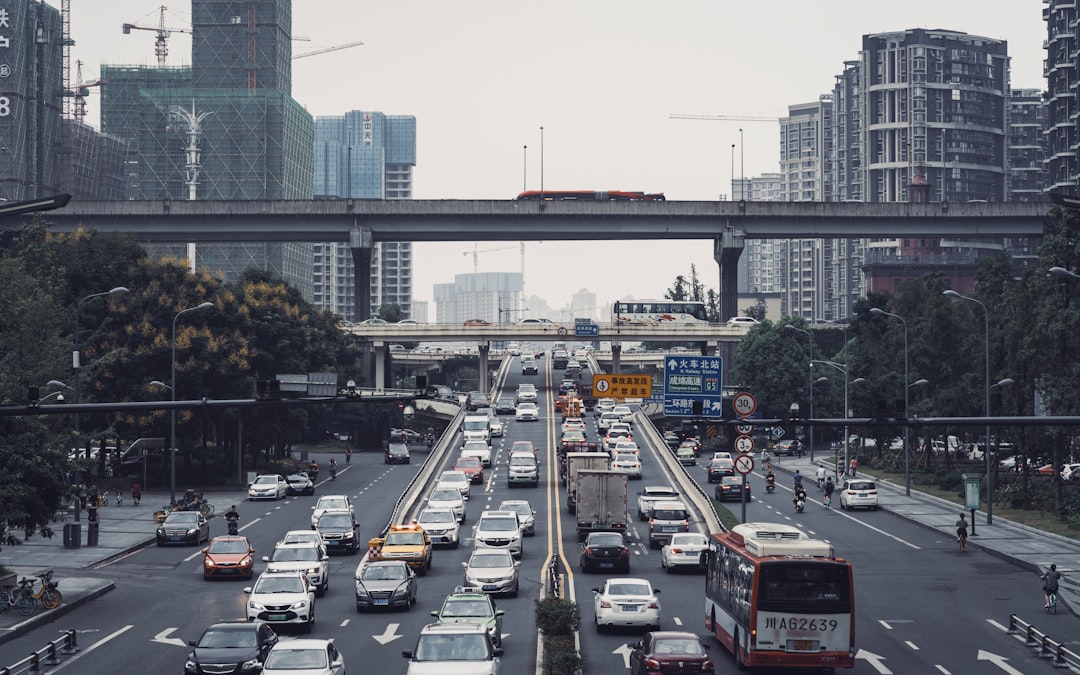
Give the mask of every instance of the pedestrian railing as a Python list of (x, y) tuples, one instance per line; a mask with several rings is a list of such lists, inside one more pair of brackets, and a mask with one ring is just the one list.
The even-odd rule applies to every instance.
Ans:
[(48, 643), (44, 648), (34, 651), (26, 658), (12, 665), (5, 667), (0, 667), (0, 675), (20, 675), (24, 673), (36, 674), (43, 672), (43, 668), (58, 665), (63, 658), (73, 655), (79, 651), (75, 630), (64, 631), (63, 636)]
[(1080, 667), (1080, 655), (1068, 649), (1061, 643), (1052, 639), (1046, 634), (1038, 630), (1031, 624), (1021, 619), (1016, 614), (1009, 614), (1009, 634), (1022, 636), (1025, 641), (1026, 646), (1037, 652), (1038, 657), (1050, 660), (1053, 666), (1059, 668)]

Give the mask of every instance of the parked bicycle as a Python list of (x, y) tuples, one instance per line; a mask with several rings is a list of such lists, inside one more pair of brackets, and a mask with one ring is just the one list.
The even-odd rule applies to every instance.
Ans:
[(36, 610), (36, 603), (31, 599), (19, 591), (13, 586), (9, 585), (0, 589), (0, 612), (5, 612), (9, 610), (13, 607), (23, 616), (31, 616)]
[(26, 577), (19, 581), (20, 591), (40, 603), (44, 609), (54, 609), (62, 604), (63, 600), (62, 595), (57, 589), (58, 583), (52, 580), (53, 569), (36, 576), (41, 585), (34, 591), (35, 580)]

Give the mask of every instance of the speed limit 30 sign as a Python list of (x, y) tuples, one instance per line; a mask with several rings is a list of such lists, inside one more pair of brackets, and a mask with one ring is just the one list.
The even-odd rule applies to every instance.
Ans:
[(757, 402), (754, 396), (747, 392), (743, 392), (736, 395), (731, 402), (735, 413), (740, 417), (748, 417), (753, 414), (756, 409)]

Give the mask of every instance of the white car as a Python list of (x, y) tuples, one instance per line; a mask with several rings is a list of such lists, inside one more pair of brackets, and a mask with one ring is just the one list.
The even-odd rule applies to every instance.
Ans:
[(307, 543), (297, 543), (293, 544), (279, 544), (270, 555), (261, 557), (266, 564), (266, 572), (290, 572), (294, 571), (304, 573), (311, 587), (316, 589), (316, 595), (323, 595), (328, 588), (329, 578), (329, 557), (322, 547)]
[(599, 398), (595, 404), (594, 413), (597, 417), (601, 416), (604, 412), (610, 412), (615, 407), (616, 403), (614, 399), (610, 398)]
[(613, 449), (614, 454), (623, 454), (628, 453), (640, 456), (640, 449), (636, 442), (632, 441), (625, 441), (621, 440), (616, 442), (615, 446)]
[(842, 510), (849, 510), (859, 507), (864, 507), (870, 510), (877, 510), (879, 506), (876, 485), (872, 480), (856, 478), (845, 480), (839, 488), (840, 504)]
[(286, 641), (280, 641), (273, 646), (267, 655), (260, 671), (264, 675), (294, 675), (299, 672), (309, 675), (345, 675), (345, 660), (332, 639), (293, 639)]
[(732, 317), (726, 322), (727, 327), (732, 328), (749, 328), (758, 323), (758, 320), (751, 317), (743, 316), (738, 316)]
[(459, 490), (451, 486), (452, 487), (435, 488), (428, 497), (426, 504), (426, 508), (431, 509), (447, 509), (452, 511), (460, 522), (466, 521), (466, 507), (465, 502)]
[(322, 555), (327, 555), (327, 551), (325, 543), (318, 531), (312, 530), (289, 530), (284, 536), (275, 546), (279, 546), (285, 544), (291, 544), (304, 543), (313, 545), (319, 548)]
[(519, 567), (522, 563), (514, 559), (510, 552), (504, 549), (475, 549), (468, 561), (460, 563), (464, 569), (464, 587), (478, 588), (486, 593), (506, 593), (512, 596), (516, 596), (519, 588)]
[(489, 467), (491, 464), (491, 448), (485, 441), (473, 440), (469, 440), (463, 446), (460, 455), (466, 457), (475, 457), (479, 459), (484, 467)]
[(504, 437), (504, 426), (502, 420), (497, 417), (493, 415), (490, 420), (489, 427), (489, 433), (491, 437)]
[(349, 497), (345, 495), (323, 495), (312, 508), (311, 529), (316, 529), (318, 521), (324, 512), (330, 510), (347, 510), (355, 515), (352, 503)]
[(277, 474), (265, 474), (257, 476), (253, 482), (249, 484), (248, 495), (248, 499), (252, 501), (265, 499), (276, 500), (280, 499), (288, 495), (289, 491), (289, 484), (285, 478)]
[(672, 535), (670, 541), (661, 548), (661, 567), (670, 573), (677, 567), (690, 567), (697, 570), (700, 566), (701, 553), (708, 550), (708, 541), (705, 535), (697, 533), (677, 533)]
[(597, 421), (597, 427), (599, 431), (607, 431), (613, 423), (619, 422), (621, 418), (620, 415), (612, 411), (601, 413)]
[(471, 479), (466, 473), (459, 471), (444, 471), (440, 475), (435, 487), (436, 489), (443, 488), (453, 488), (458, 490), (464, 500), (468, 500), (470, 496)]
[(593, 588), (595, 624), (597, 632), (601, 632), (607, 627), (619, 627), (624, 626), (643, 627), (649, 630), (659, 630), (661, 625), (661, 607), (657, 595), (660, 591), (652, 588), (651, 584), (647, 579), (635, 578), (612, 578), (606, 580), (601, 588)]
[(616, 405), (611, 412), (618, 414), (620, 417), (620, 421), (629, 425), (633, 423), (633, 411), (629, 406), (623, 405)]
[(517, 402), (536, 402), (538, 397), (535, 385), (529, 384), (522, 384), (518, 386), (517, 393)]
[(637, 479), (642, 479), (642, 465), (640, 460), (636, 454), (630, 453), (619, 453), (614, 456), (610, 463), (610, 470), (617, 471), (627, 474), (628, 478)]
[(563, 420), (561, 427), (563, 433), (569, 430), (579, 430), (586, 433), (586, 425), (583, 419), (579, 417), (568, 417)]
[(501, 503), (498, 508), (499, 511), (513, 511), (517, 513), (521, 524), (523, 533), (527, 536), (535, 536), (535, 511), (527, 500), (506, 500)]
[(474, 543), (475, 549), (491, 548), (509, 551), (516, 558), (520, 558), (523, 554), (523, 529), (516, 511), (484, 511), (473, 528)]
[(310, 632), (315, 620), (315, 593), (302, 572), (263, 572), (258, 578), (254, 586), (244, 588), (244, 592), (249, 595), (246, 605), (246, 616), (249, 621), (262, 621), (272, 626), (283, 625), (299, 625), (304, 632)]
[(438, 508), (430, 507), (422, 510), (415, 521), (422, 526), (432, 540), (433, 545), (444, 545), (454, 548), (459, 547), (460, 535), (459, 515), (449, 508)]
[(515, 417), (516, 421), (537, 421), (539, 418), (538, 409), (535, 403), (527, 402), (522, 402), (517, 405), (515, 412)]

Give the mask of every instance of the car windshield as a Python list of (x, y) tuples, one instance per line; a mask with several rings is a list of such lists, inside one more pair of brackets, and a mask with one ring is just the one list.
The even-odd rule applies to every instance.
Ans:
[(526, 503), (508, 503), (505, 502), (500, 506), (500, 510), (506, 510), (513, 511), (523, 516), (528, 516), (532, 515), (532, 508)]
[(361, 580), (402, 580), (407, 578), (404, 566), (396, 564), (394, 565), (370, 565), (365, 567), (361, 575)]
[(671, 546), (688, 546), (692, 545), (697, 546), (706, 546), (706, 540), (703, 535), (695, 534), (674, 534), (671, 539)]
[(624, 541), (622, 536), (618, 534), (611, 534), (605, 533), (603, 534), (594, 534), (589, 536), (587, 543), (588, 546), (603, 546), (607, 547), (614, 546), (624, 546)]
[(535, 465), (536, 461), (535, 459), (529, 456), (520, 456), (516, 457), (512, 455), (509, 464), (512, 466), (531, 466)]
[(681, 638), (662, 638), (655, 641), (653, 647), (653, 654), (675, 654), (698, 655), (704, 655), (704, 650), (701, 644), (697, 639)]
[(479, 458), (473, 457), (460, 457), (455, 464), (456, 467), (461, 468), (476, 468), (481, 466)]
[(240, 540), (214, 540), (207, 551), (211, 554), (241, 554), (249, 552), (248, 544), (244, 541)]
[[(467, 482), (468, 478), (465, 474), (455, 471), (451, 472), (444, 472), (440, 478), (440, 482), (452, 483), (461, 482)], [(483, 448), (486, 450), (486, 443)]]
[(430, 499), (433, 501), (457, 501), (461, 499), (460, 493), (457, 490), (441, 489), (433, 491)]
[(351, 529), (352, 525), (352, 520), (348, 514), (342, 514), (332, 513), (330, 514), (325, 514), (318, 520), (318, 527), (324, 528), (328, 527), (333, 528), (342, 528)]
[(687, 515), (685, 511), (678, 509), (653, 509), (653, 517), (658, 520), (675, 520), (686, 519)]
[(509, 553), (497, 552), (498, 553), (480, 554), (473, 555), (469, 563), (469, 567), (474, 568), (500, 568), (512, 566), (511, 558)]
[(417, 645), (414, 658), (418, 661), (484, 661), (488, 659), (487, 638), (485, 634), (476, 633), (452, 635), (436, 634), (421, 635)]
[(314, 547), (283, 547), (275, 549), (271, 557), (271, 561), (276, 562), (313, 561), (317, 561), (321, 558), (318, 552)]
[(518, 405), (518, 409), (521, 410), (533, 411), (537, 409), (536, 404), (525, 402)]
[(325, 649), (303, 648), (285, 648), (277, 647), (268, 654), (263, 668), (270, 669), (322, 669), (328, 666), (327, 653)]
[(348, 504), (344, 498), (322, 498), (318, 503), (317, 509), (321, 510), (342, 509), (348, 509)]
[(871, 490), (876, 488), (875, 483), (868, 481), (856, 481), (849, 483), (848, 488), (850, 490)]
[(646, 583), (628, 582), (611, 582), (607, 588), (607, 594), (614, 596), (630, 596), (634, 595), (645, 596), (649, 596), (652, 594), (650, 585)]
[(179, 525), (184, 524), (193, 525), (198, 522), (199, 514), (192, 512), (176, 512), (169, 515), (165, 521), (165, 524), (170, 525)]
[(520, 529), (516, 518), (504, 517), (486, 517), (481, 520), (478, 529), (486, 531), (512, 531)]
[(448, 511), (426, 511), (421, 513), (417, 521), (421, 524), (430, 523), (449, 523), (457, 521), (452, 512)]
[(305, 543), (310, 542), (321, 543), (322, 541), (321, 536), (315, 532), (307, 531), (303, 531), (299, 532), (288, 532), (281, 543), (287, 544), (290, 543)]
[(385, 538), (384, 546), (405, 545), (410, 546), (423, 545), (424, 541), (422, 533), (416, 532), (392, 532)]
[(257, 637), (254, 630), (207, 630), (198, 641), (197, 647), (213, 649), (234, 648), (248, 648), (257, 646)]
[(492, 616), (490, 605), (486, 600), (474, 599), (452, 599), (446, 601), (441, 612), (441, 617), (488, 617)]
[(274, 476), (260, 476), (255, 479), (255, 484), (276, 484), (278, 481), (278, 477)]
[(299, 577), (291, 576), (277, 576), (265, 577), (260, 577), (252, 592), (258, 594), (281, 593), (303, 593), (305, 590), (303, 583)]
[(301, 474), (291, 474), (286, 478), (290, 482), (304, 482), (308, 480), (308, 476)]

